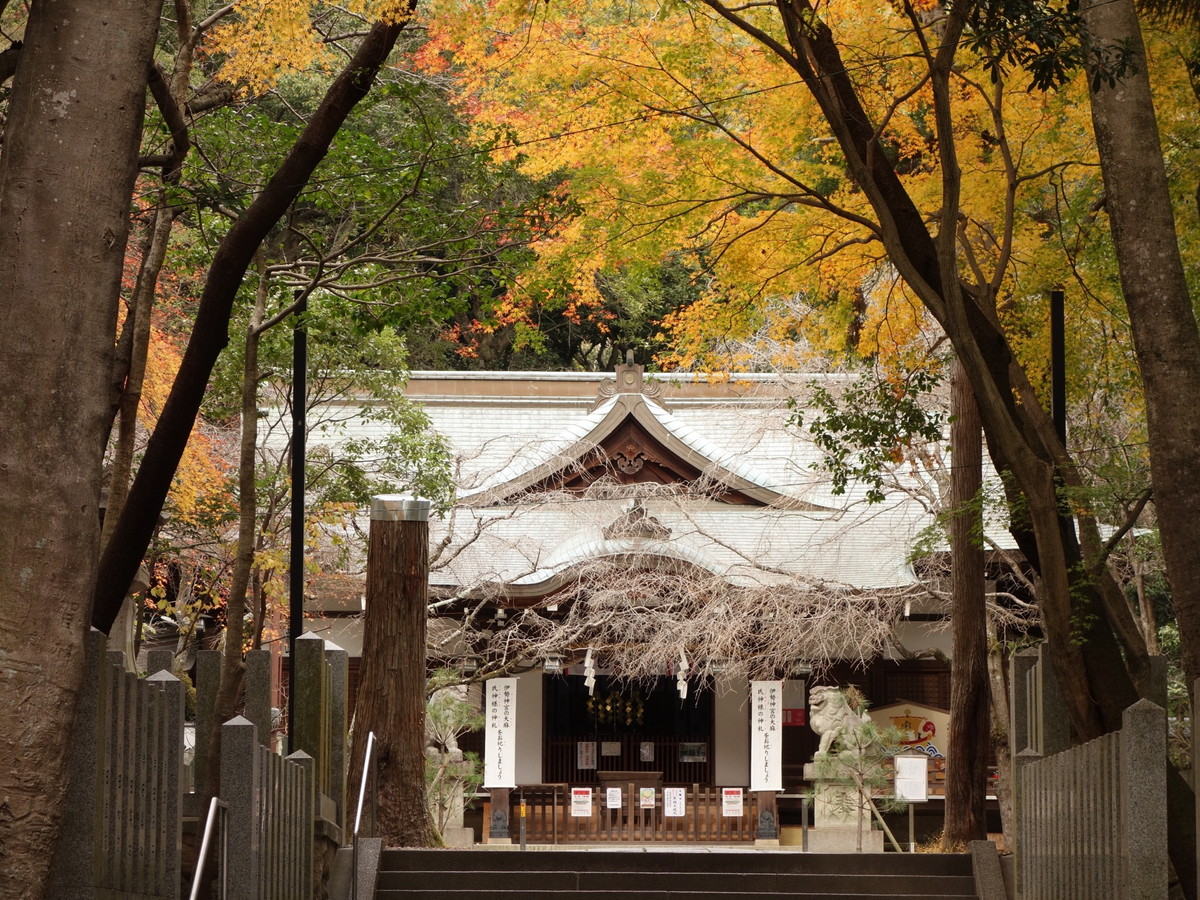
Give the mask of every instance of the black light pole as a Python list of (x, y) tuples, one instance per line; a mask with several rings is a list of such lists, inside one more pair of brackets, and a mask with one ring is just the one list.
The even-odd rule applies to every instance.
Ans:
[(1063, 290), (1052, 290), (1050, 294), (1051, 366), (1051, 377), (1052, 395), (1051, 410), (1056, 434), (1061, 442), (1066, 446), (1066, 388), (1065, 365), (1065, 325), (1064, 294)]
[(295, 311), (293, 356), (291, 478), (292, 482), (291, 499), (289, 584), (289, 642), (288, 739), (289, 753), (297, 748), (293, 747), (296, 682), (296, 640), (301, 633), (303, 625), (305, 492), (307, 334), (306, 330), (307, 294), (300, 293)]

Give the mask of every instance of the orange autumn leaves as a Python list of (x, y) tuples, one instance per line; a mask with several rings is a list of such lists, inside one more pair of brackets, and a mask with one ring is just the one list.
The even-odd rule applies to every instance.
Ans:
[[(742, 339), (741, 354), (787, 356), (801, 340), (815, 351), (898, 357), (921, 355), (936, 339), (929, 322), (889, 265), (865, 196), (849, 179), (820, 112), (791, 69), (760, 43), (731, 28), (702, 2), (596, 2), (569, 4), (435, 0), (428, 7), (430, 41), (418, 59), (428, 70), (454, 74), (461, 109), (481, 132), (498, 136), (497, 154), (518, 159), (532, 175), (560, 174), (582, 212), (570, 226), (538, 244), (538, 269), (565, 278), (573, 297), (591, 306), (599, 271), (685, 249), (701, 257), (713, 276), (704, 299), (662, 320), (677, 349), (663, 364), (701, 367)], [(1020, 267), (1044, 263), (1045, 221), (1017, 217), (1021, 203), (1040, 203), (1031, 173), (1066, 163), (1083, 183), (1093, 177), (1085, 111), (1075, 86), (1053, 96), (1031, 92), (1019, 77), (999, 91), (963, 50), (953, 103), (964, 198), (961, 217), (964, 278), (990, 280), (1000, 271), (1007, 315), (1022, 315)], [(942, 187), (926, 64), (904, 11), (884, 3), (866, 13), (861, 3), (835, 0), (820, 5), (821, 18), (840, 36), (843, 59), (880, 129), (881, 142), (928, 221), (937, 222)], [(772, 9), (738, 7), (771, 37), (782, 40)], [(1003, 128), (1008, 143), (1003, 154), (992, 137)]]

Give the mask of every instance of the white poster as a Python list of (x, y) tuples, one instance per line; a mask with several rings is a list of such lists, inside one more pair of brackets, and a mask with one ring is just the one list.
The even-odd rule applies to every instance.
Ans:
[(621, 809), (623, 805), (622, 800), (622, 789), (619, 787), (608, 787), (606, 790), (606, 808), (611, 809)]
[(572, 817), (590, 817), (592, 814), (592, 789), (589, 787), (573, 787), (571, 790), (571, 813)]
[(654, 809), (656, 802), (656, 789), (652, 787), (641, 787), (639, 790), (639, 800), (640, 808), (645, 809)]
[(782, 736), (782, 681), (752, 681), (750, 685), (752, 702), (751, 713), (751, 758), (750, 791), (782, 791), (782, 762), (781, 758)]
[(743, 793), (742, 788), (722, 788), (722, 817), (741, 817), (743, 814)]
[(585, 769), (597, 769), (596, 754), (597, 745), (595, 741), (582, 741), (577, 743), (577, 768), (582, 770)]
[(663, 788), (663, 815), (666, 817), (682, 817), (685, 815), (686, 795), (686, 788), (670, 787)]
[(516, 748), (515, 743), (516, 686), (517, 678), (495, 678), (486, 682), (485, 778), (483, 786), (494, 788), (516, 788), (515, 773)]
[(894, 781), (896, 799), (911, 802), (928, 802), (928, 757), (921, 755), (896, 755), (894, 759), (895, 768)]

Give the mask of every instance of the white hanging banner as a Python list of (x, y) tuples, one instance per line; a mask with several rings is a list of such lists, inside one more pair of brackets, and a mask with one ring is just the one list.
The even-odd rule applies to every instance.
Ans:
[(587, 769), (596, 769), (596, 749), (597, 745), (595, 741), (581, 741), (577, 743), (577, 768), (582, 770)]
[(751, 713), (751, 760), (750, 791), (777, 791), (782, 790), (782, 681), (752, 681), (750, 685), (752, 702)]
[(516, 788), (515, 773), (516, 746), (515, 735), (516, 691), (517, 678), (495, 678), (486, 682), (485, 774), (484, 786), (492, 788)]

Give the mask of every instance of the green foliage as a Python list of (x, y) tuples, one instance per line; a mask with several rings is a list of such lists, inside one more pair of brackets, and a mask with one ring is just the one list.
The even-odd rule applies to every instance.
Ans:
[(437, 670), (431, 677), (429, 687), (430, 696), (426, 708), (426, 743), (425, 766), (426, 794), (431, 813), (439, 831), (443, 831), (455, 812), (455, 806), (471, 795), (483, 784), (482, 766), (477, 754), (459, 752), (457, 739), (466, 732), (484, 727), (484, 716), (478, 706), (468, 700), (464, 688), (457, 685), (459, 673), (448, 670)]
[(512, 368), (524, 368), (526, 361), (548, 369), (610, 370), (632, 350), (637, 361), (647, 363), (671, 349), (661, 327), (664, 318), (700, 299), (707, 275), (702, 257), (677, 250), (660, 260), (631, 259), (619, 266), (605, 268), (593, 276), (595, 291), (585, 297), (572, 290), (573, 271), (552, 271), (524, 287), (530, 306), (527, 324), (514, 334)]
[(1086, 68), (1096, 87), (1105, 84), (1111, 87), (1128, 72), (1136, 71), (1137, 62), (1128, 43), (1107, 47), (1088, 45), (1082, 37), (1085, 31), (1078, 13), (1078, 0), (1067, 0), (1066, 4), (1037, 0), (989, 0), (965, 5), (968, 27), (966, 41), (969, 47), (981, 57), (994, 82), (999, 81), (1014, 67), (1030, 74), (1034, 88), (1049, 92), (1065, 85), (1080, 67)]
[(1192, 766), (1193, 721), (1186, 675), (1182, 662), (1182, 647), (1178, 623), (1171, 621), (1158, 628), (1158, 636), (1161, 652), (1167, 661), (1168, 717), (1168, 753), (1173, 762), (1183, 770)]
[(940, 379), (937, 374), (924, 370), (913, 370), (902, 380), (895, 381), (866, 375), (858, 379), (838, 398), (819, 385), (815, 390), (811, 402), (818, 414), (806, 418), (803, 410), (796, 409), (796, 400), (789, 401), (794, 411), (788, 423), (807, 428), (825, 457), (818, 466), (831, 475), (833, 493), (842, 495), (852, 481), (867, 485), (867, 501), (877, 503), (884, 499), (885, 471), (902, 460), (905, 449), (917, 443), (933, 443), (942, 440), (945, 417), (941, 412), (929, 409), (923, 398), (938, 386)]

